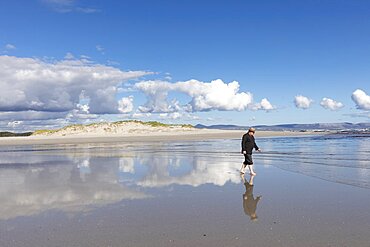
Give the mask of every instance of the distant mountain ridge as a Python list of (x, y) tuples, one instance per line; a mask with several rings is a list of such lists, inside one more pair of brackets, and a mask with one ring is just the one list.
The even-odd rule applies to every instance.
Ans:
[(325, 123), (303, 124), (289, 124), (267, 125), (253, 125), (249, 126), (231, 125), (213, 125), (205, 126), (207, 125), (198, 124), (193, 127), (197, 128), (220, 129), (229, 130), (245, 130), (251, 127), (257, 128), (258, 130), (281, 131), (297, 131), (314, 130), (318, 130), (322, 131), (327, 130), (370, 130), (370, 123), (355, 123), (357, 124), (346, 122), (341, 123)]

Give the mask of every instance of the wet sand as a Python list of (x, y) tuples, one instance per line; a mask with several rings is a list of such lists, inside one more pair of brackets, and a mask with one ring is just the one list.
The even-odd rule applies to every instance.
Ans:
[[(289, 138), (257, 139), (259, 145), (266, 151), (254, 155), (258, 175), (253, 178), (253, 187), (249, 175), (241, 177), (238, 171), (242, 158), (238, 151), (240, 140), (209, 140), (196, 142), (122, 143), (63, 145), (38, 145), (34, 147), (17, 147), (1, 152), (0, 173), (0, 246), (12, 247), (35, 246), (42, 247), (65, 246), (114, 246), (210, 246), (214, 247), (229, 246), (300, 246), (304, 247), (321, 246), (368, 246), (370, 241), (368, 232), (370, 219), (370, 189), (337, 182), (341, 179), (334, 168), (329, 172), (333, 164), (321, 170), (326, 172), (324, 178), (314, 177), (319, 173), (315, 163), (308, 163), (304, 155), (326, 148), (322, 154), (327, 154), (328, 160), (335, 160), (337, 156), (332, 154), (333, 150), (339, 150), (336, 143), (330, 146), (331, 141), (322, 143), (305, 137)], [(356, 181), (370, 178), (368, 162), (365, 157), (369, 151), (368, 141), (351, 146), (358, 151), (351, 161), (354, 166), (345, 168), (356, 172), (349, 179)], [(291, 157), (284, 157), (282, 152), (276, 157), (274, 145), (282, 146), (278, 141), (300, 151)], [(310, 167), (315, 173), (289, 168), (295, 164)]]

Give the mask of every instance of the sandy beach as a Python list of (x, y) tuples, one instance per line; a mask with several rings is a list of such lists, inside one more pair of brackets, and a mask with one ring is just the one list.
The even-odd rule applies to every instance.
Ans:
[[(213, 139), (227, 139), (240, 138), (246, 131), (238, 130), (222, 130), (212, 129), (180, 128), (175, 129), (167, 128), (161, 128), (155, 129), (147, 127), (142, 128), (132, 129), (116, 133), (109, 133), (101, 131), (92, 131), (83, 133), (71, 134), (69, 133), (61, 135), (41, 135), (25, 137), (6, 137), (0, 138), (0, 145), (21, 145), (44, 144), (66, 144), (89, 143), (103, 143), (126, 142), (144, 142), (167, 141), (195, 141)], [(256, 138), (261, 137), (288, 136), (298, 136), (317, 135), (321, 133), (313, 132), (274, 131), (273, 131), (256, 131)]]

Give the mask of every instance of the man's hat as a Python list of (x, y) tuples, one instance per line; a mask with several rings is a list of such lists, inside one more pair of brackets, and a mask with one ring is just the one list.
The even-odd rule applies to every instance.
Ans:
[(252, 128), (249, 128), (248, 132), (252, 132), (255, 133), (255, 128), (251, 127)]

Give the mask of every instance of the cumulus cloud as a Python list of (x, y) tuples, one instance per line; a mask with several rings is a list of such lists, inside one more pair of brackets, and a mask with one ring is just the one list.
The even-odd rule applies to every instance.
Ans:
[(320, 105), (326, 109), (328, 109), (334, 111), (339, 109), (345, 106), (340, 102), (338, 102), (332, 99), (328, 98), (324, 97), (320, 103)]
[(89, 105), (85, 104), (77, 104), (78, 109), (82, 112), (85, 113), (89, 113)]
[(0, 101), (0, 111), (14, 112), (19, 111), (63, 112), (70, 111), (77, 108), (82, 93), (89, 101), (89, 112), (94, 114), (119, 113), (119, 109), (118, 103), (115, 97), (118, 91), (118, 87), (127, 80), (141, 77), (150, 73), (143, 71), (125, 71), (112, 67), (93, 63), (84, 59), (71, 59), (52, 62), (47, 62), (32, 58), (21, 58), (10, 56), (0, 56), (0, 78), (1, 94)]
[(251, 93), (247, 93), (243, 92), (239, 93), (239, 83), (236, 81), (226, 84), (222, 80), (218, 79), (210, 82), (211, 83), (206, 83), (195, 80), (192, 80), (184, 82), (177, 82), (178, 90), (187, 94), (192, 97), (192, 101), (190, 103), (193, 111), (203, 111), (216, 110), (227, 111), (234, 110), (241, 111), (247, 109), (248, 105), (251, 103), (253, 98)]
[(298, 96), (295, 96), (294, 102), (296, 107), (299, 108), (304, 109), (308, 109), (311, 105), (313, 101), (313, 100), (301, 95), (296, 95)]
[(82, 121), (80, 120), (87, 122), (91, 120), (92, 119), (96, 119), (100, 116), (96, 114), (90, 114), (90, 106), (87, 104), (77, 104), (76, 109), (74, 109), (67, 114), (65, 118), (68, 122), (69, 123), (78, 123)]
[(173, 84), (163, 81), (146, 81), (140, 82), (135, 84), (135, 88), (143, 92), (147, 97), (147, 101), (145, 105), (139, 106), (139, 110), (144, 113), (149, 112), (160, 112), (158, 113), (172, 112), (174, 111), (173, 107), (167, 102), (168, 91), (173, 90)]
[(120, 99), (118, 103), (119, 107), (118, 108), (119, 112), (124, 113), (129, 113), (133, 111), (133, 96), (128, 96), (130, 97), (124, 97)]
[(269, 111), (274, 110), (277, 108), (271, 104), (268, 100), (269, 99), (265, 98), (263, 99), (262, 99), (260, 103), (258, 103), (251, 105), (250, 109), (255, 110), (262, 110)]
[[(148, 112), (167, 113), (177, 111), (181, 109), (192, 112), (217, 110), (222, 111), (233, 111), (231, 110), (242, 111), (248, 109), (251, 105), (253, 98), (252, 93), (239, 92), (239, 83), (235, 81), (229, 83), (225, 83), (219, 79), (209, 82), (203, 82), (196, 80), (192, 80), (181, 82), (172, 83), (165, 81), (147, 81), (136, 83), (135, 88), (143, 92), (147, 97), (147, 101), (145, 105), (139, 107), (140, 112)], [(168, 103), (168, 95), (170, 91), (174, 91), (183, 93), (191, 98), (190, 102), (183, 106), (181, 106), (177, 100)]]
[(19, 126), (19, 125), (23, 123), (23, 121), (11, 121), (13, 122), (8, 122), (7, 126), (11, 128), (15, 128)]
[(357, 108), (363, 110), (370, 110), (370, 96), (366, 94), (363, 90), (359, 89), (356, 89), (352, 94), (352, 99), (355, 103)]

